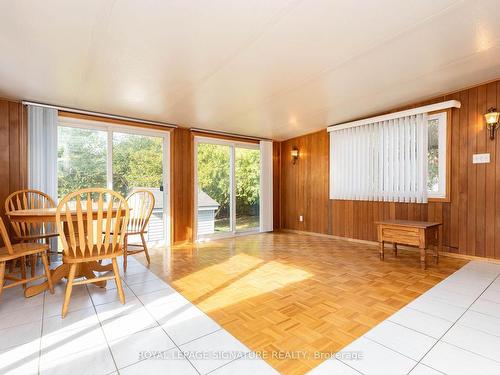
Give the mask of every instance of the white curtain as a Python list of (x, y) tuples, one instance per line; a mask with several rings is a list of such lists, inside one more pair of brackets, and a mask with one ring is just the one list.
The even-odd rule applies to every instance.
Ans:
[[(39, 190), (51, 196), (57, 205), (57, 135), (58, 111), (54, 109), (28, 105), (28, 184), (29, 188)], [(50, 238), (50, 246), (52, 250), (57, 250), (57, 238)]]
[(330, 131), (330, 199), (336, 199), (427, 203), (427, 167), (428, 117), (425, 113), (336, 130), (333, 126)]
[(58, 111), (54, 109), (28, 105), (28, 184), (30, 188), (42, 191), (51, 196), (57, 204), (57, 135)]
[(261, 141), (260, 144), (260, 215), (260, 232), (273, 231), (273, 145), (272, 141)]

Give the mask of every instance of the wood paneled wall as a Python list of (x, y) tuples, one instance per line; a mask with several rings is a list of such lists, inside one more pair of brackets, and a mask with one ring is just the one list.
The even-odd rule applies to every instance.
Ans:
[[(299, 230), (311, 232), (330, 233), (330, 223), (328, 191), (328, 143), (326, 130), (286, 141), (281, 144), (282, 165), (281, 184), (281, 208), (282, 228)], [(292, 164), (291, 151), (296, 146), (299, 150), (299, 158), (296, 163)], [(303, 216), (303, 221), (299, 221), (299, 216)]]
[(26, 122), (23, 121), (24, 113), (20, 103), (3, 99), (0, 99), (0, 203), (0, 212), (4, 220), (4, 202), (7, 196), (13, 191), (26, 187), (27, 183), (27, 131)]
[(193, 136), (189, 129), (183, 128), (177, 128), (172, 132), (171, 145), (171, 201), (171, 207), (172, 239), (173, 243), (191, 242), (193, 238), (194, 202), (194, 174), (193, 151)]
[[(500, 80), (394, 110), (399, 110), (452, 99), (460, 100), (462, 108), (452, 110), (451, 121), (451, 190), (450, 202), (431, 202), (427, 204), (416, 204), (329, 200), (328, 195), (328, 136), (326, 130), (281, 142), (281, 215), (283, 228), (307, 231), (365, 240), (376, 240), (374, 221), (381, 219), (408, 219), (438, 221), (443, 222), (444, 244), (450, 252), (483, 257), (500, 258), (500, 139), (500, 130), (494, 141), (489, 140), (483, 115), (489, 107), (500, 107)], [(491, 160), (490, 164), (472, 164), (473, 153), (490, 153)], [(293, 165), (289, 156), (293, 145), (299, 148), (300, 156), (297, 164)], [(299, 221), (299, 215), (304, 215), (304, 222)]]

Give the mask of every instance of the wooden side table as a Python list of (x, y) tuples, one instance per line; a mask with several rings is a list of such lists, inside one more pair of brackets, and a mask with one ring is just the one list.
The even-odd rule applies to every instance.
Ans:
[(387, 220), (376, 222), (377, 227), (378, 239), (380, 246), (380, 260), (384, 261), (384, 243), (387, 242), (393, 243), (394, 255), (397, 256), (397, 244), (401, 244), (413, 246), (417, 246), (420, 251), (420, 261), (422, 270), (426, 268), (426, 251), (430, 245), (434, 245), (434, 251), (433, 255), (436, 265), (439, 259), (439, 253), (442, 249), (442, 224), (437, 222), (414, 221), (402, 220)]

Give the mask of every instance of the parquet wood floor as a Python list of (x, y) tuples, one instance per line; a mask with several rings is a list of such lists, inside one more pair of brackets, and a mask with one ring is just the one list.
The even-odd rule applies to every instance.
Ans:
[[(396, 260), (388, 247), (385, 262), (379, 261), (377, 246), (334, 239), (290, 233), (267, 233), (214, 241), (200, 244), (179, 246), (170, 249), (156, 248), (151, 251), (151, 270), (164, 279), (252, 350), (261, 353), (266, 361), (282, 374), (303, 374), (323, 361), (328, 353), (336, 352), (465, 264), (465, 260), (443, 257), (436, 267), (429, 258), (429, 268), (424, 271), (420, 269), (418, 252), (400, 250)], [(144, 257), (139, 255), (137, 259), (144, 262)]]

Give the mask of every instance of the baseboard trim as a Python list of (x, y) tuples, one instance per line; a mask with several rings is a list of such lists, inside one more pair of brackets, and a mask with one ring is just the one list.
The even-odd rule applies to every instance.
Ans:
[[(345, 237), (326, 234), (313, 232), (304, 231), (288, 229), (281, 229), (280, 232), (291, 233), (334, 239), (364, 244), (378, 246), (379, 244), (378, 242)], [(467, 260), (473, 260), (487, 262), (496, 264), (500, 264), (500, 259), (481, 257), (463, 254), (454, 253), (446, 251), (441, 251), (439, 255), (453, 258), (457, 258)], [(413, 247), (404, 245), (398, 245), (398, 248), (411, 251), (418, 251), (418, 248)]]

